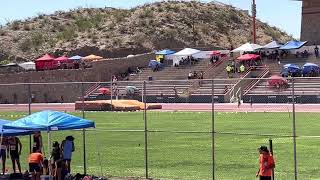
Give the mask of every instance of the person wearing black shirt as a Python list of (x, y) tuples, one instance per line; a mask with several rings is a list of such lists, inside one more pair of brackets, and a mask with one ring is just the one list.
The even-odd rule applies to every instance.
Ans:
[(18, 137), (10, 137), (9, 142), (9, 149), (12, 162), (12, 167), (15, 174), (16, 172), (16, 163), (18, 166), (19, 171), (21, 174), (21, 169), (20, 160), (19, 158), (21, 154), (22, 148), (22, 144), (19, 139)]
[(60, 145), (57, 141), (53, 143), (53, 150), (52, 150), (50, 159), (51, 161), (51, 166), (52, 172), (51, 170), (52, 176), (54, 176), (56, 180), (61, 180), (61, 171), (63, 158), (62, 156), (62, 152), (60, 148)]
[(42, 150), (42, 139), (41, 132), (38, 131), (34, 133), (33, 138), (33, 152), (39, 151), (41, 154)]

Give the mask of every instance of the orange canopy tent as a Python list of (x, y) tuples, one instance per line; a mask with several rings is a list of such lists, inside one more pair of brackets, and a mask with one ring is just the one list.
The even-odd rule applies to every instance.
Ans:
[(81, 59), (85, 60), (90, 61), (91, 61), (103, 59), (103, 57), (91, 54), (92, 55), (87, 56)]

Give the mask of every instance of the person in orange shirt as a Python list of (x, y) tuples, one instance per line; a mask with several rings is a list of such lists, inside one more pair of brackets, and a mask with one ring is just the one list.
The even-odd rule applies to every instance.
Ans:
[(29, 170), (32, 175), (32, 180), (40, 180), (40, 175), (42, 174), (40, 174), (43, 161), (43, 155), (41, 154), (39, 148), (37, 151), (30, 154), (28, 159), (29, 163)]
[(258, 171), (256, 175), (257, 178), (258, 176), (260, 180), (271, 180), (272, 178), (273, 170), (275, 167), (275, 163), (272, 154), (271, 154), (266, 146), (261, 146), (258, 150), (260, 155), (259, 158), (259, 162), (260, 166)]

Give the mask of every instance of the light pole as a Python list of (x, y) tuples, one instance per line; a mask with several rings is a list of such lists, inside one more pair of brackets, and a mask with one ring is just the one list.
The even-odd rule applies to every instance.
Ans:
[(253, 43), (256, 44), (256, 5), (255, 0), (253, 0), (252, 5), (252, 10), (253, 24)]

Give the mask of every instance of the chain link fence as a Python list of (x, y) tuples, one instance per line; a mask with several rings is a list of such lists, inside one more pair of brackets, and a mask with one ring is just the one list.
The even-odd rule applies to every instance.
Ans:
[[(253, 78), (232, 78), (226, 79), (202, 80), (204, 79), (168, 81), (90, 82), (68, 83), (0, 84), (0, 119), (15, 120), (34, 112), (46, 109), (64, 111), (96, 122), (96, 129), (69, 131), (61, 131), (53, 132), (51, 136), (52, 140), (60, 142), (68, 135), (74, 135), (76, 144), (76, 150), (73, 157), (72, 166), (73, 172), (84, 172), (101, 176), (116, 176), (125, 177), (129, 176), (166, 179), (254, 179), (258, 168), (258, 153), (257, 149), (261, 144), (270, 147), (271, 141), (276, 164), (275, 173), (275, 179), (314, 179), (320, 176), (319, 169), (320, 163), (317, 159), (318, 145), (320, 138), (318, 120), (320, 107), (318, 103), (320, 98), (320, 79), (315, 78), (275, 79)], [(29, 153), (30, 137), (19, 137), (23, 143), (23, 152), (21, 159), (23, 169), (27, 169), (27, 157)], [(43, 137), (46, 155), (48, 157), (47, 135), (44, 131)], [(158, 110), (160, 104), (162, 108)]]

